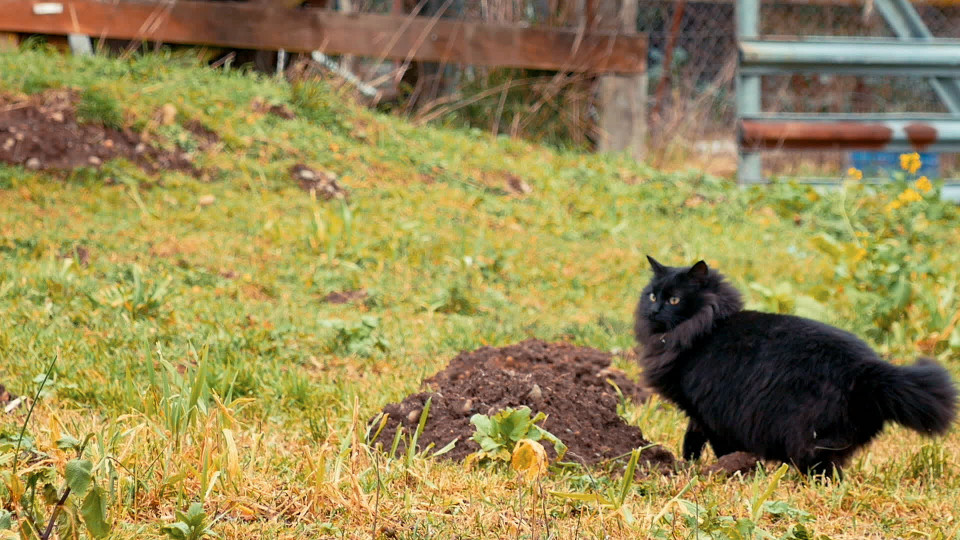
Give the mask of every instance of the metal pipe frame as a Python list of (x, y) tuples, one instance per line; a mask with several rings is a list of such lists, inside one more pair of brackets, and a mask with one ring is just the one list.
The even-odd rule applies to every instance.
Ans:
[(804, 117), (797, 115), (775, 115), (758, 118), (743, 118), (738, 127), (740, 144), (746, 151), (771, 150), (849, 150), (854, 149), (900, 151), (960, 152), (960, 120), (904, 119), (888, 119), (873, 117), (855, 120), (841, 117)]
[(839, 73), (856, 75), (960, 77), (960, 40), (939, 40), (935, 42), (924, 40), (900, 40), (861, 38), (809, 38), (795, 41), (781, 41), (766, 39), (744, 39), (739, 41), (740, 65), (743, 74), (757, 76), (790, 73)]
[[(739, 65), (736, 81), (736, 100), (738, 117), (761, 113), (761, 76), (745, 74)], [(738, 41), (749, 39), (755, 39), (759, 37), (760, 0), (737, 0), (735, 15), (736, 19), (736, 32)], [(760, 153), (746, 151), (742, 149), (738, 154), (738, 183), (763, 183), (762, 164), (762, 158)]]

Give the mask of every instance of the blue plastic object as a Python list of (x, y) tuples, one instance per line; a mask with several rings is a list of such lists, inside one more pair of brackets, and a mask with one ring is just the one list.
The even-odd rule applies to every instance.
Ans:
[[(861, 170), (865, 177), (891, 177), (894, 172), (901, 171), (899, 152), (869, 151), (855, 151), (850, 153), (851, 166)], [(921, 168), (917, 171), (916, 176), (927, 176), (933, 179), (940, 177), (940, 170), (939, 153), (919, 153), (921, 161)]]

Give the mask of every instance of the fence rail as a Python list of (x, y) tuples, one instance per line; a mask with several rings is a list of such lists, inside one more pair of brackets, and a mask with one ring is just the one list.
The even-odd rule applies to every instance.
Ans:
[(300, 52), (314, 51), (389, 59), (445, 62), (478, 65), (522, 67), (571, 71), (641, 73), (646, 69), (646, 36), (611, 31), (557, 28), (533, 28), (511, 25), (421, 17), (364, 13), (342, 13), (312, 8), (295, 9), (259, 4), (184, 1), (168, 3), (80, 0), (41, 3), (24, 0), (1, 0), (0, 31), (52, 34), (85, 34), (98, 37)]

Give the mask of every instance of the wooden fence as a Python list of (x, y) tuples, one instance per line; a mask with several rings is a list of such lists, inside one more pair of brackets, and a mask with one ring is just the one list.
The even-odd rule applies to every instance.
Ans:
[[(629, 149), (635, 154), (641, 154), (645, 129), (645, 77), (647, 54), (647, 36), (635, 33), (636, 3), (622, 0), (580, 0), (581, 17), (574, 27), (533, 27), (399, 14), (345, 13), (310, 7), (289, 7), (281, 4), (195, 1), (132, 1), (64, 0), (58, 1), (0, 0), (0, 32), (61, 35), (86, 35), (90, 37), (294, 52), (316, 52), (408, 61), (426, 61), (456, 64), (514, 67), (601, 74), (600, 93), (601, 123), (601, 149)], [(623, 19), (635, 24), (622, 24)]]

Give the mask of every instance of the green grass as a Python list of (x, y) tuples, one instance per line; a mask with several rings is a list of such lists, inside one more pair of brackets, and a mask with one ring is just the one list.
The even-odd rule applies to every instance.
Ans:
[[(164, 538), (161, 527), (191, 519), (227, 538), (370, 537), (374, 527), (400, 538), (505, 537), (537, 538), (612, 537), (720, 538), (733, 522), (799, 538), (798, 524), (832, 538), (954, 538), (958, 532), (958, 430), (935, 442), (895, 428), (853, 462), (841, 484), (814, 484), (794, 473), (727, 481), (697, 478), (693, 471), (649, 476), (623, 489), (616, 469), (553, 471), (538, 489), (499, 469), (471, 469), (418, 457), (389, 459), (360, 445), (367, 420), (385, 404), (401, 399), (461, 350), (537, 337), (623, 351), (631, 347), (632, 306), (648, 275), (645, 253), (671, 265), (705, 259), (728, 275), (755, 308), (809, 314), (862, 335), (899, 363), (917, 355), (917, 341), (957, 374), (960, 336), (949, 323), (958, 309), (956, 210), (928, 195), (897, 210), (887, 206), (904, 186), (873, 194), (853, 184), (845, 192), (821, 195), (798, 186), (743, 190), (697, 172), (664, 174), (620, 156), (565, 153), (478, 132), (419, 128), (357, 107), (321, 83), (287, 84), (246, 73), (209, 70), (181, 57), (143, 56), (126, 61), (67, 57), (31, 50), (0, 55), (0, 88), (9, 93), (68, 87), (81, 91), (94, 121), (122, 120), (148, 134), (157, 145), (179, 145), (212, 174), (207, 182), (174, 171), (152, 179), (126, 162), (109, 163), (100, 172), (40, 173), (0, 165), (0, 381), (11, 393), (34, 395), (49, 361), (58, 358), (20, 442), (32, 452), (15, 477), (9, 466), (27, 408), (0, 415), (0, 498), (22, 523), (30, 513), (42, 527), (52, 508), (42, 491), (63, 488), (65, 464), (76, 452), (56, 446), (64, 436), (93, 437), (85, 450), (115, 538)], [(683, 415), (656, 399), (626, 412), (648, 437), (676, 451), (684, 428)], [(335, 173), (350, 191), (349, 203), (314, 201), (286, 172), (295, 162)], [(617, 492), (617, 509), (550, 496), (548, 491), (595, 493)], [(289, 105), (298, 115), (293, 121), (251, 112), (253, 98)], [(219, 134), (220, 142), (203, 152), (184, 125), (193, 119)], [(343, 306), (321, 301), (329, 292), (367, 290), (366, 300)], [(534, 189), (528, 196), (510, 195), (506, 175), (518, 175)], [(176, 107), (178, 125), (157, 126), (155, 113), (167, 103)], [(78, 248), (89, 251), (88, 265), (79, 264)], [(617, 364), (636, 375), (637, 367), (619, 358)]]

